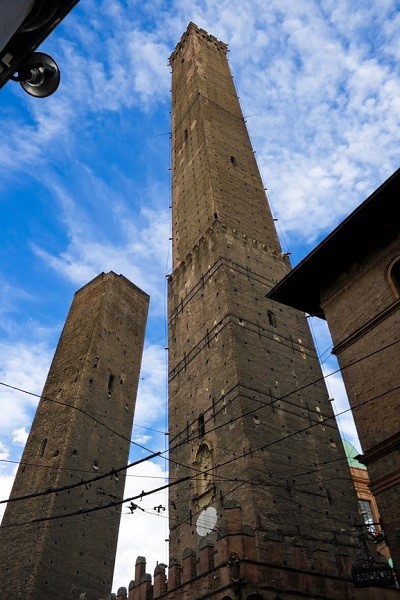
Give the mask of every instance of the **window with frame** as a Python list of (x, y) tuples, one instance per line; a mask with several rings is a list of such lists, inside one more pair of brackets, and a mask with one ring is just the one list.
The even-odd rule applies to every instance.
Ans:
[(375, 532), (375, 528), (374, 519), (371, 506), (371, 502), (367, 500), (359, 500), (360, 512), (363, 518), (364, 522), (367, 527), (368, 531), (372, 533)]

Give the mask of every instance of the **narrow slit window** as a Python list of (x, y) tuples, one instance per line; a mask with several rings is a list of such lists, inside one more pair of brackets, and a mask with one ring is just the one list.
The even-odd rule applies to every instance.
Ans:
[(40, 456), (42, 457), (44, 456), (47, 444), (47, 438), (44, 438), (41, 445), (41, 451)]
[(108, 394), (110, 397), (113, 390), (114, 383), (115, 377), (113, 374), (110, 374), (108, 384)]
[(233, 166), (236, 166), (237, 164), (237, 160), (233, 155), (232, 157), (231, 155), (230, 160)]
[(272, 311), (268, 311), (267, 314), (269, 324), (273, 327), (277, 327), (276, 320), (274, 313)]
[(199, 437), (204, 437), (205, 433), (205, 425), (204, 414), (202, 413), (201, 412), (198, 418), (198, 429)]

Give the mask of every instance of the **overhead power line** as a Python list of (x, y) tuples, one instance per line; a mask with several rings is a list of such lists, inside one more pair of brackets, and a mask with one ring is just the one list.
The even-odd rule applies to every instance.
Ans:
[(148, 456), (124, 466), (107, 472), (107, 473), (98, 475), (95, 477), (78, 482), (55, 488), (51, 488), (38, 492), (21, 496), (10, 497), (8, 500), (0, 500), (0, 504), (35, 498), (38, 497), (54, 493), (65, 491), (101, 480), (117, 474), (131, 467), (136, 466), (153, 458), (160, 456), (161, 452), (156, 452), (149, 456)]
[[(4, 525), (4, 527), (9, 527), (32, 524), (46, 521), (60, 519), (72, 516), (89, 514), (97, 511), (119, 506), (127, 502), (139, 499), (180, 484), (190, 480), (196, 478), (197, 474), (183, 477), (147, 492), (143, 491), (135, 496), (107, 503), (103, 505), (90, 508), (80, 509), (78, 511), (34, 519), (26, 522)], [(269, 447), (286, 440), (298, 434), (325, 423), (330, 420), (336, 417), (333, 415), (299, 430), (247, 452), (246, 456), (252, 455), (257, 452), (263, 451)], [(400, 385), (357, 404), (354, 408), (357, 408), (381, 397), (386, 394), (400, 389)], [(243, 456), (237, 456), (200, 473), (205, 474), (239, 460), (244, 457)], [(48, 492), (44, 491), (29, 496), (31, 497), (44, 495)], [(72, 487), (76, 487), (80, 485), (84, 485), (88, 482), (74, 483)], [(351, 410), (350, 408), (340, 412), (339, 415), (343, 414)], [(145, 462), (149, 457), (145, 458), (138, 462)], [(118, 471), (126, 469), (128, 467), (121, 467)], [(19, 500), (26, 499), (26, 498), (20, 496)], [(65, 486), (66, 490), (72, 486)], [(99, 478), (105, 478), (102, 474)], [(109, 474), (115, 473), (112, 470)]]
[[(152, 453), (148, 456), (127, 465), (92, 478), (57, 488), (52, 488), (28, 495), (11, 498), (7, 500), (0, 500), (0, 504), (8, 502), (28, 499), (70, 489), (88, 484), (94, 481), (106, 478), (131, 467), (156, 457), (162, 455), (167, 451), (159, 451)], [(327, 421), (346, 413), (383, 395), (399, 388), (393, 388), (392, 390), (386, 391), (376, 397), (368, 399), (352, 407), (341, 412), (311, 424), (308, 426), (271, 442), (257, 449), (251, 450), (246, 454), (251, 454), (292, 437), (297, 434), (308, 430), (314, 426), (323, 424)], [(265, 406), (271, 406), (276, 402), (283, 399), (320, 381), (340, 371), (340, 369), (338, 369), (292, 391), (265, 404)], [(375, 351), (348, 364), (345, 369), (364, 360), (400, 342), (400, 340), (397, 340)], [(0, 382), (0, 385), (12, 388), (27, 394), (36, 395), (31, 392)], [(172, 459), (167, 459), (171, 462), (192, 470), (198, 473), (203, 472), (190, 466), (178, 463)], [(223, 426), (228, 425), (234, 421), (230, 420), (223, 424), (218, 426), (208, 431), (213, 431)], [(243, 414), (233, 419), (235, 420), (240, 419), (256, 410)], [(169, 450), (172, 451), (188, 441), (185, 440)], [(220, 467), (239, 458), (235, 458), (217, 466)], [(104, 425), (108, 430), (113, 431), (102, 423), (96, 420), (100, 425)], [(48, 399), (52, 401), (59, 402), (54, 400)], [(75, 408), (71, 405), (66, 405)]]

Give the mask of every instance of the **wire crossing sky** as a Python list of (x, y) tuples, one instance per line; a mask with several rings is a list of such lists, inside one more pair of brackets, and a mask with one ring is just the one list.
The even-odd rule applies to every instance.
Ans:
[[(167, 60), (190, 20), (228, 44), (230, 65), (284, 250), (290, 252), (294, 265), (305, 255), (399, 166), (400, 100), (400, 1), (338, 0), (245, 0), (199, 1), (82, 0), (39, 49), (52, 55), (61, 68), (61, 84), (55, 95), (41, 101), (27, 96), (18, 84), (8, 83), (0, 92), (0, 207), (2, 222), (2, 242), (0, 246), (0, 381), (39, 395), (74, 292), (102, 271), (120, 272), (152, 296), (132, 441), (163, 453), (167, 445), (166, 426), (166, 276), (170, 271), (170, 72)], [(129, 584), (137, 555), (147, 556), (150, 570), (167, 559), (167, 526), (153, 507), (168, 504), (163, 492), (139, 503), (146, 511), (123, 512), (114, 588)], [(1, 386), (0, 397), (0, 499), (8, 496), (16, 466), (10, 461), (19, 461), (38, 398)], [(150, 478), (127, 477), (125, 497), (136, 497), (144, 489), (158, 488), (167, 470), (167, 461), (160, 458), (140, 464), (129, 473)], [(326, 373), (336, 368), (329, 355), (331, 342), (324, 325), (310, 318)], [(339, 377), (328, 377), (329, 392), (339, 413), (347, 408)], [(346, 412), (339, 421), (347, 440), (358, 443)], [(145, 450), (132, 447), (131, 463), (146, 456)], [(304, 373), (306, 384), (312, 373)]]

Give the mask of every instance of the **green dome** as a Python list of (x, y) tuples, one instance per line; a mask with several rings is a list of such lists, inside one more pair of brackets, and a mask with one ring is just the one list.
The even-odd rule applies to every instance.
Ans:
[(366, 466), (358, 461), (356, 458), (360, 453), (357, 450), (351, 443), (346, 440), (342, 440), (349, 466), (351, 467), (358, 468), (365, 470), (366, 470)]

